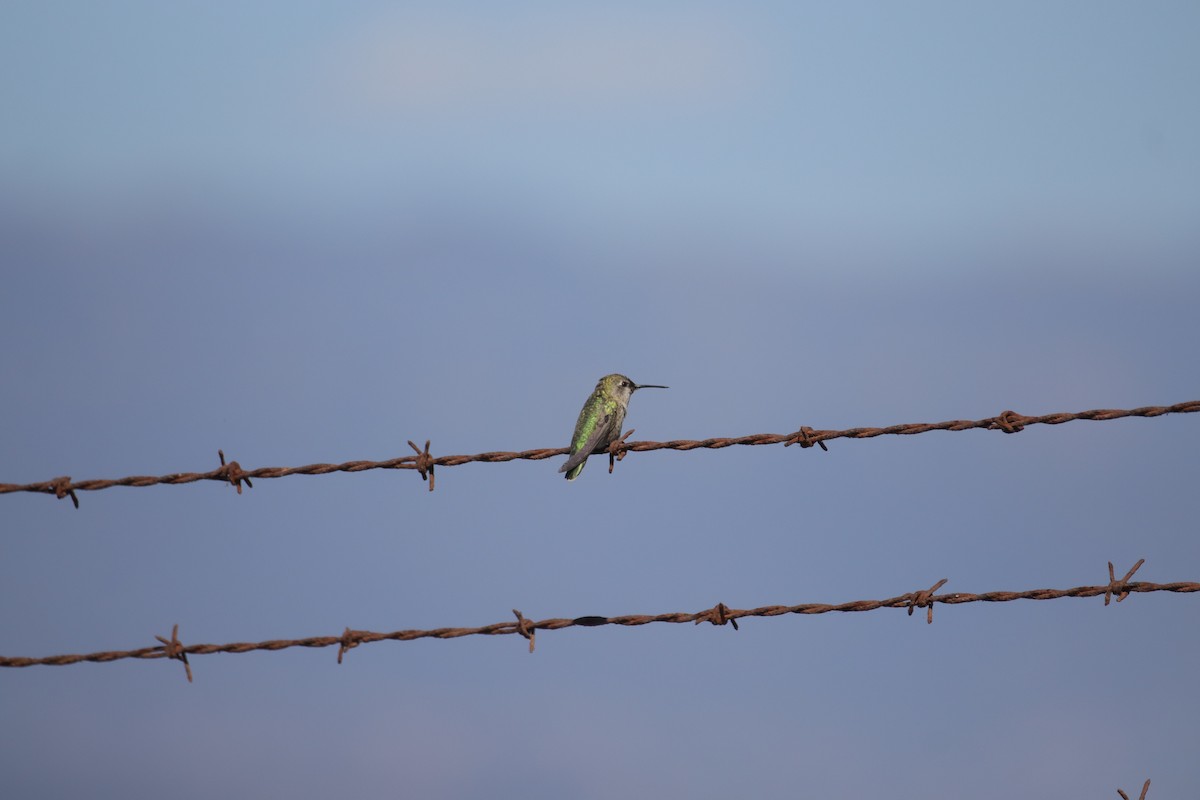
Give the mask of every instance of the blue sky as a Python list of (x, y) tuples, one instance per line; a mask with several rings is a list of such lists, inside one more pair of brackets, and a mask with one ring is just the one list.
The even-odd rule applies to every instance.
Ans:
[[(693, 438), (952, 419), (1172, 403), (1200, 397), (1196, 368), (1200, 187), (1199, 12), (1192, 3), (841, 4), (370, 4), (16, 3), (0, 9), (0, 220), (3, 482), (212, 470), (218, 447), (248, 467), (405, 456), (408, 440), (432, 439), (434, 454), (562, 446), (595, 379), (613, 370), (672, 389), (635, 396), (627, 423), (638, 439)], [(238, 790), (312, 798), (337, 791), (429, 797), (794, 796), (1103, 796), (1151, 778), (1164, 797), (1196, 794), (1193, 595), (1140, 595), (1105, 609), (1100, 599), (940, 607), (931, 627), (898, 611), (745, 621), (740, 629), (676, 626), (543, 632), (534, 655), (515, 637), (371, 644), (336, 664), (333, 650), (194, 657), (192, 686), (177, 664), (147, 661), (9, 670), (0, 676), (0, 769), (20, 796), (126, 796), (132, 787), (171, 785), (183, 799)], [(631, 454), (610, 477), (598, 458), (576, 483), (562, 481), (556, 460), (442, 469), (433, 495), (411, 471), (262, 480), (240, 497), (217, 483), (82, 493), (80, 509), (41, 495), (0, 496), (0, 654), (29, 656), (147, 646), (177, 622), (185, 644), (502, 622), (514, 607), (533, 619), (884, 598), (950, 579), (947, 592), (1101, 584), (1108, 560), (1148, 581), (1200, 580), (1194, 485), (1197, 419), (1178, 417), (831, 443), (830, 452), (777, 447)]]

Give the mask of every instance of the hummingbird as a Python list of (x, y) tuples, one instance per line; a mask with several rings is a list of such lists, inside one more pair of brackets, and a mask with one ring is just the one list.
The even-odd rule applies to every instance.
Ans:
[(601, 378), (580, 412), (572, 437), (569, 458), (559, 471), (566, 472), (567, 481), (574, 481), (583, 470), (587, 459), (591, 454), (604, 451), (620, 436), (629, 401), (634, 391), (645, 388), (670, 388), (662, 385), (638, 385), (622, 374), (610, 374)]

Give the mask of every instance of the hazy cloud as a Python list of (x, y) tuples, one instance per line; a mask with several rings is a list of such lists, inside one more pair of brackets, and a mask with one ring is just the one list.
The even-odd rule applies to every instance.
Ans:
[(344, 95), (378, 108), (452, 109), (469, 105), (474, 113), (480, 104), (620, 105), (653, 102), (700, 104), (724, 102), (759, 83), (764, 72), (744, 26), (735, 19), (697, 13), (640, 15), (636, 26), (613, 14), (553, 11), (514, 19), (445, 14), (435, 18), (396, 12), (350, 34), (335, 49), (334, 83)]

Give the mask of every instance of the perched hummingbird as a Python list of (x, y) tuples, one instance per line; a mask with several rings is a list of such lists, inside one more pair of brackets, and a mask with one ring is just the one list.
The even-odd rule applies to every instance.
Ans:
[(573, 481), (582, 472), (587, 459), (591, 454), (604, 451), (620, 436), (629, 401), (634, 391), (644, 388), (670, 388), (662, 385), (637, 385), (624, 375), (610, 374), (601, 378), (580, 412), (572, 437), (569, 458), (559, 471), (566, 472), (566, 480)]

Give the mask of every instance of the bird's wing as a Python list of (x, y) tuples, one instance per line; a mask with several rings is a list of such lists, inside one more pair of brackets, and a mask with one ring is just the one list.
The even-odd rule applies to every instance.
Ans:
[(558, 472), (566, 472), (584, 462), (594, 451), (603, 438), (608, 427), (609, 415), (604, 415), (601, 419), (596, 420), (591, 431), (581, 447), (573, 452)]

